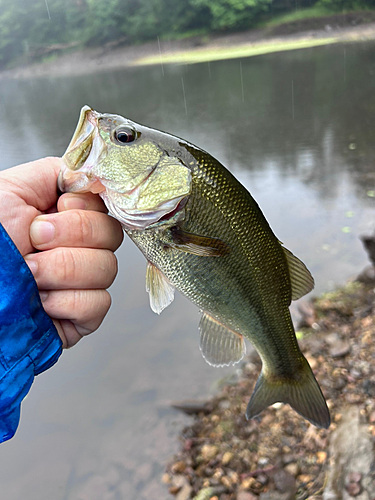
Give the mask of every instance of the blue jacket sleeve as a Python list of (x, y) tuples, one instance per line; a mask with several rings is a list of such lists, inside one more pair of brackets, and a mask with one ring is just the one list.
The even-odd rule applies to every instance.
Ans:
[(33, 382), (35, 376), (49, 368), (57, 361), (62, 351), (62, 342), (51, 320), (42, 307), (36, 283), (25, 261), (0, 223), (0, 375), (0, 443), (9, 439), (14, 435), (19, 423), (21, 401), (27, 394)]

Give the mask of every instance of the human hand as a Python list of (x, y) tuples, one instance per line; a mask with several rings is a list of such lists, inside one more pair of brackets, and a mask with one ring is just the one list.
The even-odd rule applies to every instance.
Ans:
[(97, 330), (110, 306), (111, 301), (110, 296), (106, 289), (111, 285), (117, 273), (117, 262), (114, 252), (122, 242), (123, 234), (120, 223), (107, 215), (106, 207), (98, 195), (66, 193), (59, 197), (57, 191), (57, 181), (61, 163), (61, 158), (44, 158), (0, 172), (0, 221), (25, 259), (36, 280), (45, 311), (53, 320), (65, 348), (75, 345), (82, 337)]

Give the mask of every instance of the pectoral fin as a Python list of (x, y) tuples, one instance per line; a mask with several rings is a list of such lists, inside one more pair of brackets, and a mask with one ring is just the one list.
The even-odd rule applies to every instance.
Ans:
[(177, 226), (171, 228), (173, 247), (185, 252), (200, 256), (213, 256), (218, 257), (226, 255), (230, 252), (230, 247), (225, 242), (218, 238), (202, 236), (194, 234), (184, 231)]
[(203, 357), (210, 365), (217, 366), (226, 366), (237, 363), (242, 359), (246, 351), (246, 347), (244, 341), (243, 336), (229, 329), (213, 318), (206, 313), (203, 313), (199, 326), (200, 334), (200, 347)]
[(160, 270), (150, 262), (148, 262), (146, 272), (146, 289), (149, 294), (150, 306), (153, 312), (159, 314), (174, 300), (174, 288), (168, 281)]
[(294, 255), (290, 251), (283, 247), (284, 252), (287, 259), (290, 276), (292, 291), (292, 300), (296, 300), (300, 298), (311, 291), (314, 287), (314, 280), (311, 274), (303, 262)]

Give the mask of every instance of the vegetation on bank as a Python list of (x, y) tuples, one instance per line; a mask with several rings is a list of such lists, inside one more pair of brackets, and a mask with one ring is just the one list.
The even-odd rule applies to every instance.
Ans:
[(245, 30), (257, 26), (267, 26), (304, 19), (308, 17), (316, 17), (358, 9), (375, 9), (375, 0), (105, 0), (19, 0), (0, 0), (0, 67), (6, 67), (15, 62), (23, 62), (48, 56), (52, 53), (84, 46), (92, 46), (110, 43), (137, 43), (158, 38), (176, 38), (192, 34), (217, 33)]

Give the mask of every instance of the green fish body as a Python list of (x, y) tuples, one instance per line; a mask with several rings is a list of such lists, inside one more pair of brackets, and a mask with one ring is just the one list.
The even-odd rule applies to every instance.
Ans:
[(269, 405), (279, 401), (290, 404), (297, 412), (315, 425), (327, 428), (330, 422), (329, 412), (318, 384), (305, 358), (299, 349), (289, 311), (291, 300), (299, 298), (313, 288), (314, 282), (305, 265), (290, 252), (284, 248), (273, 233), (257, 204), (248, 192), (224, 166), (206, 152), (178, 138), (137, 124), (117, 115), (100, 114), (84, 106), (76, 131), (64, 157), (65, 165), (58, 181), (62, 190), (100, 192), (111, 214), (121, 221), (125, 230), (147, 259), (146, 287), (150, 295), (150, 306), (159, 314), (173, 299), (174, 289), (178, 290), (201, 309), (200, 346), (205, 360), (215, 366), (231, 365), (241, 360), (245, 352), (244, 336), (254, 345), (262, 360), (262, 369), (246, 411), (247, 418), (253, 418)]

